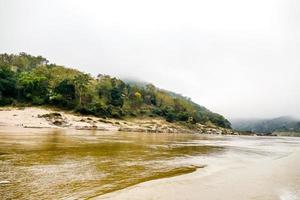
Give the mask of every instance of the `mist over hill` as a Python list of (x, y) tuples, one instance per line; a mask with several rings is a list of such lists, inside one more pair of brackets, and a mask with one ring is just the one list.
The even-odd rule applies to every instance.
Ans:
[(300, 132), (300, 120), (294, 117), (290, 116), (281, 116), (281, 117), (270, 119), (243, 119), (231, 120), (232, 126), (235, 129), (241, 131), (249, 131), (261, 133), (285, 132)]

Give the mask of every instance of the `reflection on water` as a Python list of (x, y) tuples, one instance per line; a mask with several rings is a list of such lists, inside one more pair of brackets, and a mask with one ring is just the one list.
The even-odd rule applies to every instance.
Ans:
[(85, 199), (130, 186), (144, 181), (177, 175), (192, 172), (200, 165), (206, 164), (210, 167), (224, 166), (233, 161), (243, 162), (264, 157), (276, 157), (284, 156), (292, 150), (294, 146), (299, 146), (299, 140), (294, 140), (283, 138), (229, 137), (213, 136), (206, 136), (186, 134), (158, 134), (112, 133), (92, 131), (23, 129), (7, 130), (1, 129), (0, 134), (0, 196), (4, 199)]
[(27, 199), (88, 198), (122, 188), (144, 181), (186, 173), (194, 171), (195, 167), (183, 162), (175, 162), (190, 156), (195, 156), (211, 154), (220, 152), (224, 148), (188, 143), (200, 138), (192, 135), (176, 134), (144, 134), (122, 133), (106, 133), (91, 131), (27, 130), (15, 131), (0, 131), (0, 192), (4, 199), (14, 199), (18, 198)]

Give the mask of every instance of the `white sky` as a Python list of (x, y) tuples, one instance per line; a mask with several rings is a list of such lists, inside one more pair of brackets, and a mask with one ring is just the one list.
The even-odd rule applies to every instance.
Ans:
[(150, 82), (161, 88), (167, 89), (190, 97), (196, 102), (229, 118), (277, 117), (283, 115), (292, 115), (300, 117), (300, 0), (199, 0), (195, 1), (157, 0), (146, 1), (142, 0), (41, 0), (0, 0), (0, 53), (12, 53), (25, 52), (35, 55), (42, 55), (54, 63), (70, 66), (95, 75), (99, 73), (120, 77), (133, 78)]

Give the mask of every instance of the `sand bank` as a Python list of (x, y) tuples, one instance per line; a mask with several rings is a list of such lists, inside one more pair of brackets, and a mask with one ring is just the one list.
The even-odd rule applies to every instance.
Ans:
[(179, 123), (171, 123), (159, 118), (141, 118), (119, 119), (115, 119), (101, 118), (93, 116), (85, 116), (70, 112), (41, 107), (28, 107), (24, 108), (4, 107), (0, 111), (0, 126), (15, 126), (27, 128), (72, 128), (82, 130), (118, 131), (131, 132), (139, 132), (162, 133), (195, 133), (218, 134), (237, 134), (233, 130), (199, 124), (194, 124), (192, 129)]
[(15, 126), (27, 128), (75, 128), (80, 129), (87, 128), (91, 128), (107, 130), (109, 131), (118, 130), (118, 126), (114, 125), (112, 121), (105, 121), (95, 117), (85, 117), (71, 113), (50, 109), (35, 107), (30, 107), (19, 109), (21, 108), (11, 108), (7, 107), (2, 109), (0, 112), (0, 126)]

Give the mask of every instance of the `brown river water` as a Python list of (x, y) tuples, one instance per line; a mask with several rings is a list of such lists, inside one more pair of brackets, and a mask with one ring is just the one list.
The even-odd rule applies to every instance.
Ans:
[[(206, 168), (212, 173), (228, 167), (255, 162), (262, 159), (278, 159), (299, 150), (300, 144), (300, 138), (270, 137), (211, 136), (194, 134), (158, 134), (136, 133), (63, 130), (7, 128), (1, 126), (0, 133), (0, 199), (90, 199), (147, 181), (191, 173), (197, 170), (197, 174)], [(293, 200), (298, 199), (297, 195)]]

